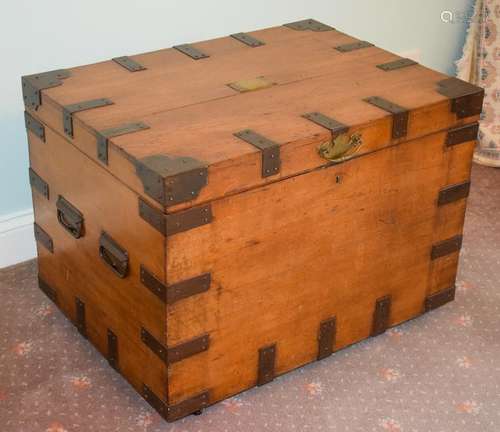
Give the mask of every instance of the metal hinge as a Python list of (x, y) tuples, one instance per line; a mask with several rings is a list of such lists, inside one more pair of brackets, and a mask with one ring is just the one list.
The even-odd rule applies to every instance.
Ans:
[(75, 321), (75, 325), (80, 334), (86, 338), (87, 336), (86, 319), (85, 310), (85, 306), (84, 302), (77, 297), (75, 297), (75, 306), (76, 310)]
[(199, 276), (170, 285), (166, 285), (157, 278), (154, 274), (150, 272), (141, 264), (140, 271), (140, 277), (141, 283), (157, 296), (165, 303), (170, 305), (180, 300), (206, 291), (210, 288), (211, 278), (210, 272)]
[(262, 168), (261, 172), (263, 178), (278, 174), (280, 171), (281, 164), (280, 153), (280, 148), (279, 144), (249, 129), (246, 129), (233, 134), (238, 138), (253, 145), (261, 151), (262, 163)]
[(265, 43), (253, 37), (246, 33), (237, 33), (235, 34), (231, 34), (230, 36), (235, 39), (253, 48), (265, 45)]
[(445, 205), (468, 197), (470, 190), (470, 181), (466, 181), (461, 183), (453, 185), (448, 186), (440, 190), (438, 196), (438, 206)]
[(389, 325), (390, 316), (391, 308), (391, 297), (392, 296), (388, 295), (377, 299), (374, 312), (373, 319), (373, 323), (372, 327), (371, 336), (376, 336), (381, 334), (385, 332)]
[(107, 329), (107, 359), (110, 366), (117, 370), (119, 369), (118, 364), (119, 359), (118, 354), (118, 339), (115, 333), (111, 329)]
[(445, 143), (447, 147), (448, 146), (452, 146), (471, 141), (475, 141), (477, 138), (479, 130), (479, 126), (478, 122), (473, 124), (451, 129), (448, 131)]
[(209, 55), (189, 44), (183, 44), (174, 46), (172, 47), (195, 60), (197, 60), (210, 57)]
[(339, 51), (344, 53), (353, 51), (365, 48), (373, 47), (374, 45), (366, 41), (359, 41), (357, 42), (344, 44), (342, 45), (336, 46), (335, 49)]
[(153, 335), (143, 328), (141, 330), (141, 341), (156, 354), (165, 364), (169, 365), (205, 351), (209, 349), (210, 339), (208, 333), (171, 347), (164, 347)]
[(121, 125), (117, 127), (112, 128), (99, 131), (96, 131), (97, 143), (97, 156), (99, 160), (103, 163), (107, 165), (108, 163), (108, 148), (109, 138), (119, 136), (130, 133), (147, 129), (150, 127), (142, 122), (135, 122)]
[(41, 90), (62, 85), (62, 80), (70, 76), (70, 72), (67, 70), (56, 70), (43, 73), (24, 76), (22, 78), (22, 87), (25, 106), (36, 110), (42, 103), (41, 94)]
[(313, 19), (307, 19), (303, 20), (285, 24), (283, 25), (291, 29), (299, 31), (303, 31), (308, 30), (317, 32), (328, 31), (334, 30), (334, 28), (318, 21)]
[(57, 294), (56, 290), (52, 287), (45, 281), (39, 276), (38, 277), (38, 284), (41, 291), (51, 300), (55, 303), (57, 304)]
[(417, 62), (410, 59), (404, 58), (398, 60), (382, 64), (377, 64), (377, 68), (381, 69), (387, 72), (415, 65), (419, 65), (418, 64)]
[(147, 68), (131, 58), (127, 56), (122, 56), (120, 57), (112, 58), (112, 62), (113, 61), (131, 72), (134, 72), (146, 70)]
[(45, 129), (43, 124), (37, 120), (26, 111), (24, 112), (25, 120), (25, 125), (27, 129), (28, 130), (32, 132), (39, 138), (44, 142), (45, 142)]
[(156, 201), (165, 206), (169, 206), (195, 199), (199, 194), (202, 188), (207, 185), (208, 171), (206, 164), (193, 158), (187, 157), (170, 157), (163, 155), (152, 155), (135, 162), (137, 174), (143, 184), (145, 193)]
[(336, 337), (336, 316), (329, 319), (321, 322), (320, 325), (318, 337), (318, 354), (317, 359), (320, 360), (325, 358), (329, 356), (333, 353), (335, 345)]
[(63, 127), (65, 134), (73, 138), (74, 131), (73, 124), (73, 114), (82, 111), (86, 110), (93, 109), (105, 106), (112, 105), (113, 103), (112, 101), (106, 98), (100, 98), (102, 99), (97, 99), (85, 101), (78, 103), (64, 106), (62, 110)]
[(45, 247), (48, 251), (52, 253), (54, 252), (54, 248), (53, 241), (49, 234), (44, 231), (38, 224), (34, 223), (34, 234), (36, 241)]
[(208, 406), (210, 398), (209, 391), (205, 391), (189, 398), (172, 405), (168, 405), (163, 401), (147, 386), (143, 383), (143, 390), (142, 394), (145, 400), (166, 420), (170, 422), (177, 420), (181, 418), (195, 413), (199, 414), (202, 410)]
[(433, 245), (431, 251), (431, 259), (434, 260), (458, 251), (461, 249), (462, 243), (462, 239), (463, 239), (462, 235), (458, 235), (451, 238), (445, 240)]
[(435, 309), (445, 304), (454, 300), (455, 296), (455, 286), (453, 285), (452, 287), (439, 291), (427, 297), (425, 301), (425, 312)]
[(49, 185), (31, 168), (29, 168), (29, 181), (32, 188), (36, 190), (40, 193), (47, 199), (49, 199)]
[(373, 105), (385, 111), (390, 112), (393, 116), (392, 138), (395, 139), (401, 138), (407, 135), (409, 115), (409, 111), (405, 108), (402, 107), (383, 98), (376, 96), (363, 99), (364, 101)]
[(270, 382), (275, 378), (275, 372), (276, 350), (276, 344), (273, 344), (259, 349), (257, 383), (258, 386), (260, 386)]
[(204, 225), (209, 224), (212, 220), (212, 213), (210, 204), (192, 208), (171, 214), (166, 214), (146, 203), (143, 199), (139, 198), (139, 216), (146, 221), (163, 235), (168, 236), (189, 230)]
[(484, 89), (482, 88), (456, 78), (449, 78), (439, 82), (437, 91), (441, 94), (451, 99), (451, 111), (456, 114), (458, 119), (465, 118), (481, 114), (484, 95)]

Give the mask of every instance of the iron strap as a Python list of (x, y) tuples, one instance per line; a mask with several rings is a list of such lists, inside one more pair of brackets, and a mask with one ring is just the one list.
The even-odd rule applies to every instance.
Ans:
[(39, 276), (38, 277), (38, 284), (41, 291), (51, 300), (55, 303), (57, 304), (57, 291)]
[(458, 119), (474, 116), (481, 114), (484, 95), (484, 89), (464, 81), (457, 78), (449, 78), (438, 82), (437, 91), (451, 100), (451, 111), (456, 114)]
[(336, 336), (336, 317), (333, 317), (320, 323), (318, 338), (318, 355), (317, 359), (320, 360), (325, 358), (329, 356), (333, 353), (335, 344)]
[(365, 48), (373, 47), (374, 45), (366, 41), (359, 41), (357, 42), (340, 45), (335, 47), (335, 49), (343, 53), (345, 53)]
[(470, 189), (470, 181), (466, 181), (461, 183), (447, 186), (439, 191), (438, 200), (438, 206), (445, 205), (468, 197)]
[(417, 62), (410, 59), (404, 58), (398, 60), (382, 64), (378, 64), (377, 67), (378, 68), (387, 72), (419, 64)]
[(253, 37), (246, 33), (237, 33), (235, 34), (231, 34), (230, 36), (235, 39), (253, 48), (265, 45), (265, 43)]
[(431, 259), (434, 260), (458, 251), (461, 249), (462, 243), (462, 235), (458, 235), (440, 242), (433, 245), (431, 251)]
[(467, 125), (449, 130), (447, 134), (446, 141), (446, 146), (452, 146), (471, 141), (475, 141), (477, 138), (479, 130), (479, 123), (475, 123), (471, 125)]
[(22, 77), (22, 87), (25, 106), (36, 110), (42, 103), (41, 94), (41, 90), (62, 85), (62, 80), (67, 78), (71, 75), (69, 71), (61, 69), (38, 74), (30, 75)]
[(118, 371), (118, 339), (116, 335), (112, 330), (108, 328), (107, 331), (107, 358), (109, 365)]
[(183, 44), (174, 46), (172, 47), (195, 60), (197, 60), (210, 57), (209, 55), (201, 51), (193, 46), (189, 44)]
[(407, 109), (385, 99), (377, 96), (373, 96), (362, 100), (373, 105), (383, 110), (391, 113), (393, 117), (392, 136), (393, 139), (401, 138), (407, 135), (409, 115), (409, 111)]
[(75, 304), (76, 312), (75, 325), (82, 336), (87, 337), (86, 321), (85, 306), (84, 302), (80, 299), (77, 297), (75, 297)]
[(38, 224), (34, 223), (34, 234), (36, 241), (45, 247), (49, 252), (53, 253), (54, 251), (54, 247), (52, 238), (50, 237), (48, 233), (43, 230)]
[(108, 154), (109, 138), (118, 136), (143, 130), (150, 128), (148, 125), (142, 122), (134, 122), (132, 123), (128, 123), (112, 128), (99, 131), (96, 131), (97, 143), (97, 156), (99, 160), (105, 164), (108, 164)]
[(344, 124), (319, 112), (310, 112), (301, 116), (331, 131), (333, 135), (338, 135), (348, 132), (349, 127)]
[(25, 118), (25, 123), (26, 129), (32, 132), (33, 133), (44, 142), (45, 142), (45, 129), (43, 124), (37, 120), (26, 111), (25, 112), (24, 114)]
[(390, 314), (391, 310), (391, 296), (388, 295), (377, 299), (374, 312), (372, 329), (371, 336), (376, 336), (381, 334), (385, 332), (389, 325)]
[(30, 166), (29, 171), (29, 179), (31, 187), (40, 193), (44, 198), (49, 199), (49, 186)]
[(262, 168), (261, 172), (263, 178), (271, 176), (279, 173), (281, 165), (280, 154), (280, 148), (279, 144), (249, 129), (246, 129), (233, 134), (238, 138), (256, 147), (261, 151), (262, 157)]
[(64, 106), (62, 111), (63, 121), (63, 126), (65, 134), (71, 137), (73, 137), (74, 130), (73, 125), (73, 115), (74, 113), (86, 110), (93, 109), (105, 106), (112, 105), (113, 103), (112, 101), (106, 98), (99, 98), (101, 99), (96, 99), (85, 101), (78, 103)]
[(425, 303), (425, 311), (427, 312), (431, 310), (435, 309), (445, 304), (454, 300), (455, 296), (455, 286), (453, 285), (452, 287), (442, 290), (432, 294), (426, 298)]
[(334, 30), (334, 28), (318, 21), (313, 19), (307, 19), (303, 20), (290, 23), (284, 24), (284, 26), (297, 31), (306, 31), (306, 30), (318, 32), (329, 31)]
[(273, 344), (259, 349), (258, 355), (258, 364), (257, 385), (261, 386), (272, 381), (275, 376), (276, 345), (277, 344)]
[(122, 57), (117, 57), (112, 59), (113, 61), (131, 72), (134, 72), (146, 70), (147, 68), (131, 58), (127, 56), (120, 56)]

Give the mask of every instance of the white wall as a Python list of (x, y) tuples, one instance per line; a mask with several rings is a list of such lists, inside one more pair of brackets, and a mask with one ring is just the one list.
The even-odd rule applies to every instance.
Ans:
[(472, 0), (250, 0), (244, 2), (235, 0), (185, 0), (181, 1), (157, 0), (3, 0), (0, 13), (0, 215), (8, 218), (12, 213), (29, 210), (31, 206), (27, 172), (28, 163), (27, 148), (22, 114), (23, 110), (20, 82), (21, 75), (100, 61), (113, 57), (158, 49), (181, 43), (190, 42), (271, 26), (310, 17), (315, 18), (359, 38), (368, 40), (383, 48), (399, 53), (408, 53), (418, 49), (421, 53), (420, 62), (437, 70), (453, 73), (453, 61), (458, 58), (465, 34), (465, 23), (443, 23), (440, 16), (443, 10), (466, 12), (471, 8)]

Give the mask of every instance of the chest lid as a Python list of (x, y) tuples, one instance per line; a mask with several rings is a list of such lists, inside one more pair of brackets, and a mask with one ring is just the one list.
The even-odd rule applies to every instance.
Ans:
[(478, 120), (482, 104), (483, 90), (460, 80), (446, 76), (347, 35), (315, 20), (306, 20), (280, 26), (128, 57), (124, 56), (96, 64), (23, 77), (23, 94), (31, 130), (40, 133), (40, 122), (52, 128), (142, 196), (151, 205), (170, 213), (264, 184), (293, 176), (333, 163), (337, 163), (435, 132), (463, 126)]

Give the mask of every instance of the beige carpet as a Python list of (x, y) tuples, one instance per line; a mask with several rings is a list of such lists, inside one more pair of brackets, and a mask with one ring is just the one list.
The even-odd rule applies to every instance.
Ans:
[(499, 432), (500, 425), (500, 170), (475, 166), (473, 172), (473, 186), (470, 198), (458, 280), (456, 301), (388, 332), (335, 354), (329, 358), (288, 374), (261, 388), (253, 389), (204, 411), (201, 416), (192, 416), (173, 424), (165, 423), (102, 358), (37, 288), (36, 261), (0, 270), (0, 432), (145, 431), (201, 431), (205, 432), (268, 431), (284, 431)]

